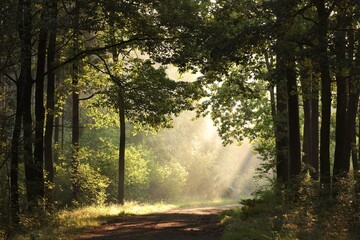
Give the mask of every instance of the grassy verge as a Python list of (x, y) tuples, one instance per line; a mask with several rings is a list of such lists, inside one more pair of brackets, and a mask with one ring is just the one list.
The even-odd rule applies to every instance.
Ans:
[(236, 210), (229, 210), (222, 213), (222, 222), (225, 226), (225, 233), (221, 240), (238, 240), (242, 239), (273, 240), (311, 240), (315, 239), (324, 240), (345, 240), (360, 239), (360, 206), (359, 195), (352, 186), (346, 184), (339, 187), (336, 194), (324, 194), (323, 190), (317, 189), (314, 185), (310, 186), (302, 186), (293, 200), (285, 199), (283, 194), (276, 194), (272, 191), (263, 192), (258, 198), (244, 201), (242, 209)]
[(186, 201), (183, 200), (178, 202), (173, 203), (178, 207), (180, 208), (193, 207), (206, 207), (230, 205), (239, 203), (239, 201), (234, 199), (216, 199), (204, 201), (205, 200), (196, 200), (190, 199)]
[(144, 204), (133, 202), (128, 202), (123, 206), (119, 205), (95, 206), (90, 206), (66, 210), (62, 210), (52, 214), (41, 214), (33, 216), (21, 216), (21, 224), (19, 228), (15, 230), (10, 239), (19, 240), (31, 239), (44, 240), (62, 239), (67, 240), (76, 239), (87, 229), (98, 226), (102, 224), (118, 221), (121, 217), (129, 217), (132, 215), (146, 214), (164, 211), (175, 208), (177, 205), (161, 203)]
[(77, 238), (90, 228), (99, 226), (106, 223), (117, 222), (119, 218), (130, 217), (133, 215), (149, 214), (150, 213), (161, 212), (176, 208), (197, 207), (218, 206), (239, 203), (235, 200), (231, 200), (217, 199), (218, 200), (200, 201), (196, 201), (192, 200), (173, 203), (148, 203), (126, 202), (124, 206), (113, 204), (114, 205), (98, 206), (90, 206), (58, 211), (51, 214), (46, 214), (39, 211), (39, 215), (25, 216), (26, 215), (21, 216), (21, 224), (19, 228), (13, 231), (13, 233), (10, 239), (17, 240), (34, 240), (56, 240), (54, 239), (63, 240), (79, 239)]

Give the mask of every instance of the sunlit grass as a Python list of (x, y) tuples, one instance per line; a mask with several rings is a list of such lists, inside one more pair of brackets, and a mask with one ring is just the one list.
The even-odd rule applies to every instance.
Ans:
[(205, 200), (196, 200), (190, 199), (186, 201), (182, 200), (178, 202), (175, 202), (176, 205), (181, 208), (182, 207), (203, 207), (218, 206), (229, 205), (238, 204), (239, 202), (239, 200), (233, 199), (223, 199), (217, 198), (219, 199)]
[(19, 230), (12, 238), (17, 240), (30, 239), (44, 240), (47, 239), (76, 239), (87, 229), (111, 222), (120, 221), (121, 218), (128, 217), (132, 215), (150, 214), (151, 213), (167, 211), (176, 207), (176, 205), (163, 203), (148, 203), (126, 202), (123, 206), (117, 204), (81, 207), (79, 208), (62, 210), (51, 215), (38, 216), (30, 219), (23, 216), (21, 233)]
[(103, 206), (91, 206), (83, 207), (72, 210), (64, 210), (59, 213), (59, 218), (61, 223), (70, 227), (82, 228), (87, 227), (92, 227), (97, 226), (106, 222), (116, 220), (113, 218), (119, 217), (123, 217), (133, 215), (149, 214), (149, 213), (165, 211), (170, 209), (175, 208), (175, 205), (162, 203), (152, 203), (154, 204), (147, 203), (127, 202), (124, 206), (115, 204)]
[(317, 183), (305, 178), (298, 189), (296, 198), (292, 195), (281, 195), (279, 191), (268, 190), (262, 192), (257, 198), (242, 201), (242, 209), (228, 210), (221, 213), (222, 222), (225, 227), (225, 232), (221, 240), (254, 239), (294, 240), (301, 239), (307, 240), (318, 239), (324, 240), (331, 239), (337, 240), (354, 239), (360, 239), (360, 204), (356, 190), (356, 186), (354, 181), (347, 179), (337, 183), (336, 188), (336, 194), (330, 194), (328, 190), (320, 189), (315, 187)]
[(62, 210), (54, 213), (28, 217), (24, 216), (22, 218), (22, 223), (21, 227), (11, 239), (19, 240), (32, 239), (40, 240), (55, 239), (67, 239), (65, 240), (78, 239), (85, 231), (103, 224), (121, 221), (121, 219), (131, 217), (134, 215), (138, 215), (149, 214), (159, 212), (164, 212), (173, 209), (192, 207), (205, 207), (237, 204), (238, 200), (218, 199), (205, 201), (197, 200), (180, 201), (173, 203), (155, 202), (157, 203), (149, 203), (127, 202), (123, 205), (114, 204), (108, 205), (87, 206), (71, 209)]

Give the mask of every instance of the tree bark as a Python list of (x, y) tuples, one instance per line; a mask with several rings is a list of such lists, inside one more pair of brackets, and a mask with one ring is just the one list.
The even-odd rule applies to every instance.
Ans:
[(125, 148), (126, 134), (125, 117), (124, 100), (122, 94), (123, 93), (120, 93), (119, 100), (119, 110), (120, 128), (120, 132), (119, 153), (119, 162), (118, 181), (119, 179), (118, 186), (118, 203), (123, 205), (124, 203), (125, 175)]
[(319, 134), (318, 119), (319, 115), (318, 114), (318, 88), (316, 80), (312, 76), (308, 69), (302, 69), (300, 73), (301, 77), (301, 84), (303, 96), (304, 122), (303, 145), (303, 150), (304, 154), (302, 159), (303, 163), (307, 166), (305, 169), (309, 174), (313, 180), (318, 180), (318, 170), (319, 160), (318, 155), (319, 151), (318, 149), (319, 141), (318, 132)]
[(311, 172), (310, 170), (310, 175), (314, 180), (318, 180), (319, 178), (319, 88), (317, 80), (317, 79), (313, 78), (311, 83), (312, 85), (311, 96), (311, 136), (310, 157), (311, 155), (310, 163), (312, 170)]
[(287, 93), (286, 79), (283, 73), (285, 72), (285, 64), (280, 54), (277, 54), (276, 73), (277, 71), (277, 81), (276, 88), (277, 86), (276, 103), (276, 114), (275, 128), (277, 133), (276, 136), (276, 162), (277, 178), (280, 183), (287, 185), (290, 179), (288, 151), (288, 124)]
[[(53, 154), (53, 143), (52, 143), (54, 123), (55, 103), (55, 72), (52, 70), (55, 65), (56, 39), (56, 24), (51, 24), (48, 47), (47, 65), (49, 70), (47, 77), (47, 109), (46, 122), (45, 135), (44, 139), (45, 151), (44, 155), (45, 157), (45, 166), (47, 184), (46, 187), (46, 201), (48, 205), (52, 203), (52, 190), (54, 182), (54, 177)], [(57, 4), (56, 0), (52, 0), (49, 7), (49, 15), (52, 22), (56, 22), (57, 12)]]
[[(349, 98), (348, 121), (349, 131), (348, 134), (352, 135), (347, 137), (347, 147), (351, 149), (346, 149), (346, 153), (351, 151), (352, 157), (353, 169), (356, 177), (358, 177), (359, 164), (358, 159), (359, 161), (358, 150), (359, 150), (356, 146), (356, 117), (359, 112), (359, 103), (360, 91), (359, 87), (360, 83), (360, 76), (350, 77), (349, 87), (350, 86), (349, 94), (350, 94)], [(360, 49), (358, 45), (356, 52), (356, 54), (354, 49), (355, 37), (353, 30), (349, 30), (349, 52), (348, 54), (350, 59), (356, 58), (352, 64), (352, 69), (354, 69), (354, 66), (360, 66)], [(360, 31), (358, 31), (357, 40), (360, 41)], [(351, 75), (356, 75), (353, 70)], [(359, 122), (360, 124), (360, 119)], [(360, 130), (360, 125), (359, 128)], [(360, 141), (359, 144), (360, 146)]]
[(305, 173), (310, 172), (311, 174), (311, 164), (310, 162), (312, 158), (311, 154), (312, 138), (312, 123), (311, 114), (312, 116), (311, 110), (312, 106), (311, 85), (311, 80), (309, 75), (309, 71), (306, 67), (302, 67), (300, 74), (301, 85), (303, 100), (304, 121), (303, 132), (303, 151), (302, 162), (304, 163), (305, 167), (304, 169)]
[(314, 0), (317, 9), (318, 19), (318, 52), (319, 50), (318, 60), (320, 68), (321, 82), (321, 100), (322, 106), (321, 110), (322, 114), (321, 122), (320, 137), (320, 184), (330, 184), (331, 181), (330, 176), (330, 131), (331, 109), (331, 82), (329, 62), (328, 51), (328, 44), (327, 40), (328, 28), (328, 18), (329, 14), (327, 11), (324, 0)]
[[(20, 221), (19, 214), (20, 210), (19, 199), (19, 186), (18, 182), (19, 168), (19, 157), (20, 153), (19, 149), (23, 112), (23, 104), (24, 98), (23, 98), (25, 86), (28, 77), (30, 77), (26, 75), (29, 73), (28, 68), (31, 67), (31, 59), (29, 59), (29, 53), (28, 55), (30, 45), (29, 45), (29, 39), (27, 36), (27, 32), (26, 28), (31, 27), (31, 19), (28, 14), (24, 14), (24, 10), (29, 7), (28, 3), (23, 0), (19, 0), (17, 7), (17, 16), (18, 30), (21, 47), (20, 51), (20, 74), (16, 84), (17, 89), (16, 90), (16, 110), (14, 127), (12, 135), (11, 148), (10, 182), (10, 201), (11, 205), (10, 207), (11, 223), (14, 225), (18, 225)], [(30, 41), (31, 44), (31, 38)]]
[(33, 158), (33, 151), (32, 147), (33, 142), (32, 135), (32, 118), (31, 111), (32, 93), (32, 89), (33, 81), (31, 73), (32, 59), (31, 61), (32, 53), (31, 49), (32, 43), (31, 39), (32, 31), (32, 4), (31, 0), (23, 0), (18, 3), (22, 5), (22, 20), (20, 33), (22, 66), (21, 66), (23, 73), (24, 81), (23, 100), (22, 104), (23, 116), (23, 139), (24, 156), (23, 156), (25, 168), (25, 174), (26, 192), (28, 207), (31, 210), (35, 205), (38, 197), (36, 191), (37, 185), (35, 168)]
[(295, 183), (296, 178), (301, 172), (301, 151), (300, 134), (299, 111), (299, 106), (297, 89), (297, 85), (295, 67), (295, 61), (293, 58), (294, 53), (292, 48), (288, 54), (289, 57), (288, 61), (288, 65), (286, 71), (287, 84), (288, 106), (288, 113), (289, 135), (289, 146), (290, 168), (290, 176), (293, 183)]
[(35, 90), (35, 130), (34, 153), (34, 169), (36, 185), (32, 190), (36, 196), (35, 201), (43, 200), (44, 196), (44, 181), (43, 168), (44, 156), (43, 158), (44, 150), (44, 122), (45, 118), (44, 97), (44, 79), (46, 56), (47, 31), (45, 25), (45, 20), (47, 17), (47, 4), (44, 4), (42, 10), (41, 17), (41, 21), (42, 27), (40, 28), (38, 45), (37, 64), (37, 68), (35, 82), (36, 83)]
[[(72, 117), (72, 195), (73, 201), (78, 202), (79, 188), (78, 181), (79, 167), (80, 163), (79, 162), (79, 136), (80, 138), (79, 131), (79, 91), (78, 87), (79, 79), (78, 77), (79, 73), (79, 63), (76, 59), (73, 63), (72, 88), (73, 86), (72, 99), (72, 108), (73, 112)], [(75, 0), (74, 21), (74, 41), (73, 50), (75, 55), (79, 50), (79, 16), (80, 12), (79, 6), (79, 2)]]
[[(346, 145), (351, 144), (351, 142), (347, 141), (347, 135), (349, 130), (351, 126), (347, 125), (351, 121), (348, 117), (348, 85), (342, 70), (346, 67), (345, 61), (346, 63), (345, 48), (346, 41), (345, 39), (346, 35), (344, 30), (346, 26), (343, 19), (341, 10), (337, 18), (339, 30), (336, 34), (335, 42), (336, 60), (336, 72), (337, 94), (336, 121), (335, 155), (334, 159), (333, 176), (334, 182), (339, 177), (344, 177), (348, 174), (349, 170), (350, 162), (350, 156), (346, 151), (351, 148)], [(352, 138), (352, 135), (349, 136)]]

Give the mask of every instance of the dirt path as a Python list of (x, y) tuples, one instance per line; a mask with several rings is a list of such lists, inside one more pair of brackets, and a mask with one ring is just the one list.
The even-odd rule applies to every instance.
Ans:
[(226, 205), (228, 206), (214, 207), (200, 207), (182, 208), (160, 213), (156, 213), (145, 215), (139, 215), (123, 218), (119, 218), (118, 222), (107, 224), (89, 231), (86, 235), (82, 236), (81, 239), (85, 239), (98, 240), (102, 239), (107, 240), (119, 239), (124, 240), (219, 240), (222, 233), (223, 229), (219, 224), (219, 218), (218, 214), (223, 210), (238, 207), (237, 205)]

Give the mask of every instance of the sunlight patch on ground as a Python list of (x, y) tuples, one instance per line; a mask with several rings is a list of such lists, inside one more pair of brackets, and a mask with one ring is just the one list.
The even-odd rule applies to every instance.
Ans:
[(78, 228), (98, 226), (103, 223), (113, 219), (117, 217), (135, 214), (137, 215), (146, 214), (165, 211), (175, 208), (175, 205), (162, 203), (146, 204), (142, 204), (135, 202), (126, 202), (124, 206), (115, 204), (103, 206), (91, 206), (83, 207), (73, 210), (64, 210), (59, 213), (60, 220), (65, 226)]

